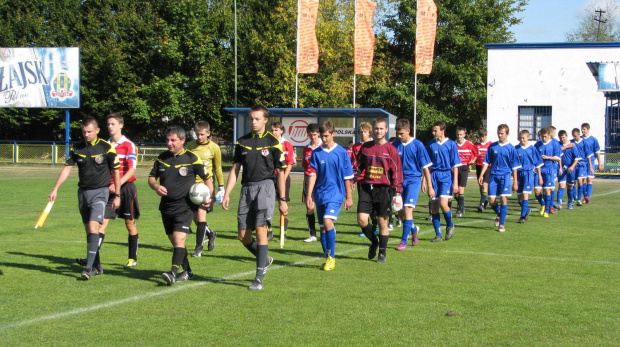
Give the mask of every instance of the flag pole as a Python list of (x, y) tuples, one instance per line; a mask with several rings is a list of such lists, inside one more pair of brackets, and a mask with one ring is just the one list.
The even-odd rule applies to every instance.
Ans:
[(353, 108), (356, 108), (356, 82), (355, 63), (355, 48), (356, 50), (355, 44), (357, 37), (357, 26), (356, 28), (357, 22), (357, 0), (355, 0), (354, 7), (355, 5), (354, 12), (354, 59), (353, 80)]
[(300, 31), (299, 33), (300, 27), (300, 0), (298, 0), (297, 3), (298, 7), (297, 12), (297, 34), (296, 55), (296, 68), (295, 89), (295, 103), (294, 108), (298, 108), (298, 99), (299, 69), (299, 44), (300, 42), (299, 37)]
[(417, 138), (416, 134), (417, 126), (417, 72), (413, 75), (415, 76), (414, 83), (414, 105), (413, 124), (413, 138)]

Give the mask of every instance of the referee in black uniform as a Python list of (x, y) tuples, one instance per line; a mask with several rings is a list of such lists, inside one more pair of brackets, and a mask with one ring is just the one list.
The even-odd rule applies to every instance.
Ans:
[[(273, 258), (268, 256), (268, 241), (267, 230), (272, 218), (274, 210), (274, 201), (276, 193), (273, 179), (275, 170), (278, 169), (278, 184), (280, 192), (285, 192), (285, 173), (286, 163), (281, 143), (275, 136), (266, 130), (266, 126), (269, 120), (268, 110), (262, 106), (255, 106), (250, 109), (249, 118), (252, 128), (252, 132), (238, 139), (234, 151), (233, 166), (229, 175), (222, 204), (223, 209), (228, 210), (230, 198), (229, 196), (237, 181), (241, 167), (243, 167), (241, 195), (238, 210), (238, 238), (242, 243), (256, 258), (256, 276), (248, 290), (263, 290), (263, 278), (269, 265), (273, 262)], [(284, 215), (288, 213), (287, 197), (278, 197), (280, 213)], [(252, 236), (252, 231), (256, 229), (256, 241)]]
[[(197, 175), (206, 181), (207, 177), (204, 170), (204, 164), (196, 155), (184, 148), (186, 133), (184, 129), (178, 126), (171, 126), (166, 131), (166, 142), (168, 150), (159, 155), (149, 175), (148, 181), (149, 185), (161, 198), (159, 207), (165, 231), (174, 248), (172, 259), (171, 271), (163, 273), (163, 277), (169, 286), (177, 282), (185, 281), (193, 278), (193, 273), (189, 265), (188, 254), (185, 243), (187, 234), (193, 221), (193, 215), (197, 207), (189, 198), (189, 191), (194, 184)], [(177, 274), (179, 267), (185, 270)], [(210, 207), (212, 200), (205, 207)]]
[[(109, 195), (109, 188), (111, 173), (114, 179), (115, 191), (120, 193), (120, 175), (119, 171), (120, 165), (114, 148), (110, 143), (98, 138), (99, 128), (96, 119), (90, 117), (83, 120), (82, 125), (83, 142), (75, 144), (66, 160), (66, 165), (60, 173), (54, 186), (49, 196), (49, 201), (55, 201), (60, 187), (68, 178), (73, 166), (77, 165), (79, 170), (78, 195), (79, 210), (84, 224), (87, 236), (87, 258), (85, 267), (80, 276), (86, 280), (103, 273), (100, 261), (99, 250), (104, 234), (100, 234), (99, 230), (103, 220), (105, 208)], [(115, 194), (111, 207), (116, 210), (120, 205), (120, 194)]]

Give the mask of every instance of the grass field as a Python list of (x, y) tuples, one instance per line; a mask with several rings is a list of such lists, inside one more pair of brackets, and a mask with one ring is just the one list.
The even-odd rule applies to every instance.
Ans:
[[(105, 273), (88, 281), (80, 280), (81, 269), (73, 259), (85, 256), (85, 235), (78, 215), (76, 198), (77, 168), (59, 191), (59, 196), (44, 228), (32, 229), (61, 167), (0, 166), (2, 178), (0, 212), (0, 345), (120, 345), (125, 346), (166, 345), (303, 346), (433, 346), (437, 345), (542, 346), (614, 346), (620, 341), (620, 235), (618, 224), (619, 180), (596, 180), (592, 203), (543, 219), (534, 213), (527, 224), (517, 224), (517, 203), (512, 199), (505, 233), (496, 233), (491, 212), (475, 213), (473, 202), (477, 197), (475, 182), (470, 179), (468, 207), (464, 217), (456, 220), (455, 236), (450, 241), (432, 244), (433, 229), (420, 212), (416, 221), (421, 227), (421, 244), (404, 252), (395, 252), (401, 229), (393, 231), (385, 265), (367, 260), (368, 241), (360, 236), (354, 211), (343, 211), (337, 222), (337, 263), (334, 272), (322, 272), (321, 244), (301, 242), (307, 236), (304, 208), (300, 202), (302, 176), (293, 176), (290, 225), (284, 250), (273, 241), (269, 253), (276, 259), (265, 278), (265, 289), (260, 292), (247, 291), (255, 272), (255, 260), (236, 239), (236, 210), (239, 185), (233, 196), (232, 211), (223, 211), (219, 206), (209, 217), (209, 225), (219, 232), (215, 250), (199, 258), (190, 258), (196, 279), (166, 287), (160, 273), (169, 270), (172, 250), (164, 233), (157, 208), (158, 196), (146, 186), (147, 168), (139, 169), (138, 187), (142, 216), (138, 223), (140, 246), (137, 269), (125, 269), (127, 234), (121, 221), (111, 221), (101, 254)], [(188, 237), (188, 250), (193, 251), (194, 235)]]

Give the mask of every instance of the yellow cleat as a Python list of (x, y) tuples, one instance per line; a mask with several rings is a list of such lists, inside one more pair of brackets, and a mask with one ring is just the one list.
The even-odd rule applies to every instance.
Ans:
[(330, 271), (334, 269), (335, 267), (335, 259), (330, 256), (328, 256), (323, 268), (324, 271)]
[(544, 218), (549, 218), (549, 214), (545, 212), (543, 215)]
[(544, 216), (545, 210), (545, 206), (541, 206), (540, 212), (539, 212), (541, 216)]

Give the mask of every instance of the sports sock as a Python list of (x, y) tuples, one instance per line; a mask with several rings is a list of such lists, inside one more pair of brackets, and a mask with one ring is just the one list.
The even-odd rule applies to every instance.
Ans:
[(373, 245), (375, 245), (379, 242), (376, 235), (374, 235), (374, 226), (371, 224), (367, 224), (366, 226), (362, 228), (362, 231), (366, 237), (370, 240)]
[(521, 204), (521, 217), (525, 217), (527, 214), (529, 210), (529, 200), (523, 200)]
[(544, 198), (544, 196), (542, 192), (540, 194), (536, 194), (535, 196), (538, 202), (539, 202), (541, 206), (545, 205)]
[(88, 233), (87, 236), (87, 261), (86, 268), (92, 268), (93, 264), (94, 264), (97, 253), (98, 253), (99, 243), (100, 238), (98, 232), (97, 234), (93, 233)]
[(557, 196), (557, 205), (561, 205), (565, 194), (565, 188), (561, 187), (558, 189)]
[(500, 210), (500, 225), (505, 225), (508, 209), (508, 205), (501, 205)]
[(94, 263), (92, 264), (96, 267), (97, 267), (101, 266), (100, 257), (100, 250), (102, 245), (105, 238), (105, 233), (99, 233), (99, 239), (97, 252)]
[(257, 250), (257, 255), (256, 262), (257, 266), (256, 271), (256, 279), (262, 280), (265, 275), (268, 256), (268, 245), (258, 245)]
[(496, 201), (497, 202), (493, 205), (492, 206), (493, 211), (499, 216), (501, 212), (499, 203)]
[(458, 198), (458, 210), (463, 211), (464, 207), (465, 200), (465, 196), (464, 195), (460, 195)]
[(185, 271), (190, 272), (192, 271), (189, 263), (188, 254), (187, 248), (184, 248), (184, 256), (185, 254), (182, 264), (182, 266)]
[(452, 211), (450, 210), (447, 211), (449, 212), (444, 212), (443, 215), (446, 222), (446, 226), (451, 227), (453, 227), (452, 218)]
[(320, 241), (323, 251), (325, 257), (327, 257), (328, 253), (327, 252), (327, 237), (325, 232), (321, 231), (320, 237)]
[(551, 208), (554, 204), (556, 195), (556, 191), (554, 190), (552, 190), (551, 193)]
[(196, 247), (203, 245), (206, 233), (207, 233), (207, 226), (206, 222), (199, 222), (197, 223), (196, 240)]
[(336, 232), (335, 227), (331, 229), (326, 231), (326, 237), (327, 251), (326, 253), (333, 258), (335, 258), (335, 254), (336, 236)]
[(248, 251), (250, 251), (256, 258), (257, 254), (257, 243), (255, 239), (253, 238), (251, 243), (246, 245), (245, 243), (244, 245)]
[(591, 196), (593, 188), (593, 184), (591, 183), (587, 183), (586, 185), (586, 189), (585, 193), (584, 193), (586, 197), (591, 198)]
[(440, 220), (440, 216), (439, 213), (438, 213), (430, 215), (432, 216), (432, 222), (435, 230), (436, 236), (442, 236), (440, 229), (441, 224)]
[(128, 235), (128, 247), (129, 251), (128, 258), (137, 261), (137, 254), (139, 242), (139, 235), (137, 234), (135, 235)]
[(582, 200), (583, 194), (584, 196), (584, 191), (585, 185), (581, 185), (578, 187), (578, 191), (577, 200)]
[(205, 226), (206, 228), (205, 233), (205, 237), (210, 238), (213, 236), (212, 233), (212, 231), (208, 225), (209, 224), (205, 222)]
[(549, 195), (545, 195), (545, 212), (548, 213), (550, 212), (550, 209), (552, 205), (553, 199), (552, 201), (552, 196), (551, 194)]
[(406, 244), (408, 240), (408, 237), (410, 233), (413, 228), (413, 220), (407, 219), (406, 218), (403, 222), (403, 231), (401, 239), (402, 242)]
[(385, 255), (389, 238), (389, 235), (379, 235), (379, 254), (381, 254)]
[(173, 251), (171, 271), (175, 277), (178, 271), (178, 269), (182, 266), (185, 256), (186, 258), (187, 252), (186, 248), (182, 247), (174, 247)]
[(315, 216), (314, 212), (311, 214), (306, 214), (306, 218), (308, 226), (308, 229), (310, 233), (310, 236), (315, 236), (316, 238), (315, 218)]

